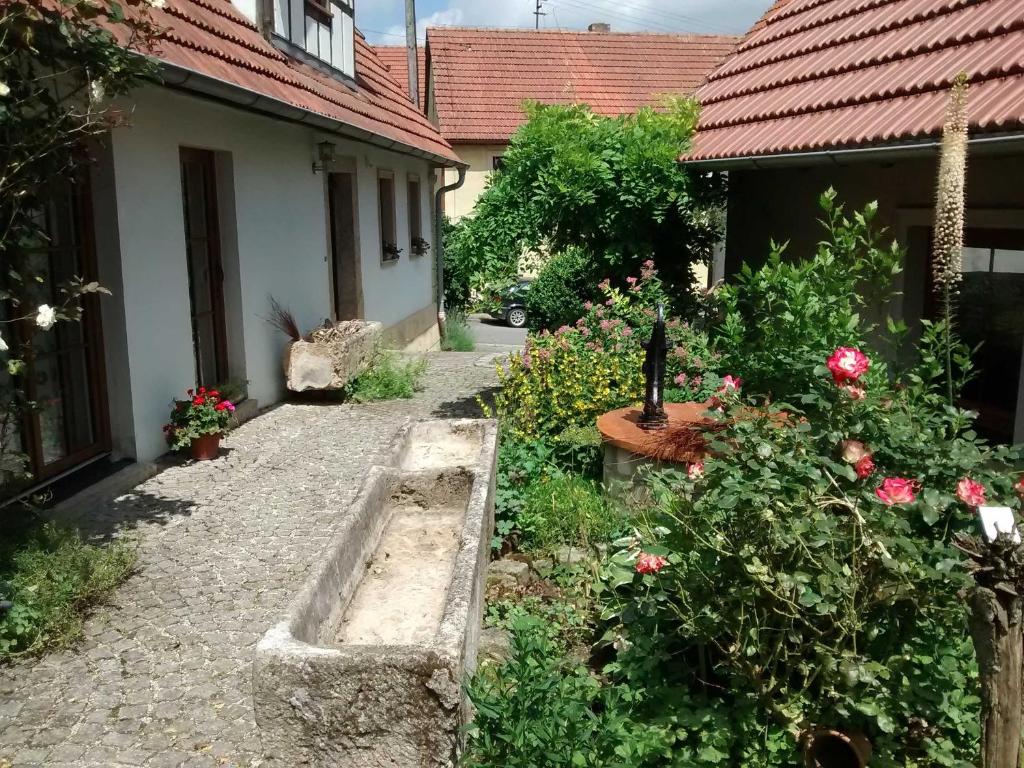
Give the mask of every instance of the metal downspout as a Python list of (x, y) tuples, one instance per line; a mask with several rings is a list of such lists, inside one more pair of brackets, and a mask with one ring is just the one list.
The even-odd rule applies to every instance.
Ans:
[(434, 244), (436, 279), (436, 295), (438, 311), (438, 324), (440, 332), (443, 338), (445, 331), (444, 322), (446, 318), (444, 299), (444, 255), (442, 231), (443, 227), (443, 198), (446, 193), (461, 188), (465, 182), (467, 166), (457, 166), (458, 176), (457, 180), (451, 184), (440, 187), (435, 193), (434, 208), (435, 223), (434, 230)]

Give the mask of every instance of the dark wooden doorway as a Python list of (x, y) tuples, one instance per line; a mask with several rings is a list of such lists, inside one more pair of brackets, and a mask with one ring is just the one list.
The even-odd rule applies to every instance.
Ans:
[[(21, 440), (34, 482), (47, 481), (111, 450), (99, 296), (91, 293), (81, 298), (82, 316), (80, 322), (59, 322), (49, 331), (40, 331), (31, 319), (18, 325), (16, 342), (27, 363), (22, 385), (26, 398), (36, 406), (23, 418)], [(31, 307), (46, 304), (57, 307), (65, 302), (60, 288), (74, 278), (96, 281), (96, 264), (92, 212), (88, 178), (84, 173), (72, 182), (56, 182), (53, 194), (37, 216), (49, 240), (40, 248), (28, 254), (29, 270), (42, 278), (22, 305)]]
[(359, 266), (357, 248), (355, 174), (348, 172), (329, 173), (328, 186), (332, 263), (332, 294), (335, 316), (337, 320), (358, 319), (362, 315)]
[(183, 148), (180, 154), (186, 250), (188, 268), (191, 318), (197, 385), (212, 386), (226, 381), (228, 377), (226, 328), (223, 285), (224, 277), (221, 254), (215, 156), (213, 151)]

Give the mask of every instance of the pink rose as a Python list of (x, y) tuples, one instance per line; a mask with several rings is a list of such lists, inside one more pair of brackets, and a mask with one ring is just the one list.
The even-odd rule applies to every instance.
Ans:
[(960, 500), (969, 506), (976, 507), (984, 505), (986, 500), (984, 486), (968, 477), (964, 477), (956, 484), (956, 494)]
[(870, 360), (861, 352), (854, 348), (838, 347), (828, 359), (827, 366), (832, 374), (834, 382), (839, 386), (851, 381), (855, 382), (870, 368)]
[(845, 385), (843, 388), (848, 394), (851, 400), (858, 401), (864, 400), (867, 396), (864, 388), (852, 385)]
[(919, 488), (919, 483), (915, 480), (896, 477), (889, 477), (884, 479), (881, 485), (874, 491), (877, 497), (888, 506), (911, 503), (916, 500), (916, 492)]
[(854, 468), (858, 478), (862, 479), (866, 479), (874, 473), (876, 466), (871, 455), (869, 454), (864, 456), (855, 463)]
[(642, 574), (656, 574), (667, 565), (667, 561), (664, 557), (652, 554), (640, 553), (637, 560), (635, 568), (636, 572)]
[(688, 477), (691, 481), (695, 481), (704, 477), (704, 463), (700, 461), (688, 463), (687, 472)]
[(737, 392), (740, 390), (742, 383), (742, 378), (730, 375), (726, 375), (722, 380), (722, 385), (716, 390), (720, 393)]

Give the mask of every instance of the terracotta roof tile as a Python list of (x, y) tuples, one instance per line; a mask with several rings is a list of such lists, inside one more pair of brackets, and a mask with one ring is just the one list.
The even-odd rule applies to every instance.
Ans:
[(951, 81), (962, 70), (970, 75), (969, 117), (973, 133), (1021, 129), (1024, 125), (1024, 0), (781, 0), (773, 5), (737, 48), (736, 53), (715, 70), (697, 93), (704, 108), (692, 151), (682, 159), (690, 161), (723, 159), (859, 147), (924, 139), (939, 134)]
[(616, 115), (635, 112), (642, 106), (656, 104), (664, 94), (693, 92), (707, 74), (733, 50), (738, 38), (728, 36), (585, 32), (554, 30), (487, 29), (441, 27), (427, 29), (428, 60), (433, 73), (433, 91), (441, 133), (452, 143), (506, 142), (523, 121), (522, 102), (533, 99), (545, 103), (587, 103), (599, 114)]
[[(408, 99), (408, 56), (406, 46), (384, 46), (376, 45), (374, 49), (379, 58), (399, 85)], [(420, 100), (420, 109), (423, 110), (426, 98), (426, 53), (425, 46), (419, 46), (417, 50), (418, 64), (418, 85)]]
[(346, 124), (404, 146), (455, 162), (460, 162), (450, 145), (420, 111), (411, 104), (398, 83), (370, 45), (357, 33), (355, 37), (356, 83), (354, 87), (284, 54), (263, 37), (255, 26), (227, 0), (167, 0), (165, 8), (152, 10), (155, 22), (168, 30), (154, 54), (165, 62), (277, 100), (304, 112), (314, 113)]

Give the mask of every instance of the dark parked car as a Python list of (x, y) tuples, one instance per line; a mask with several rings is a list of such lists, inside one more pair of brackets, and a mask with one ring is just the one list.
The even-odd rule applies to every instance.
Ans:
[(526, 327), (527, 321), (527, 313), (525, 303), (527, 293), (531, 284), (531, 280), (519, 280), (495, 296), (495, 309), (490, 312), (491, 316), (504, 322), (511, 327), (518, 328)]

